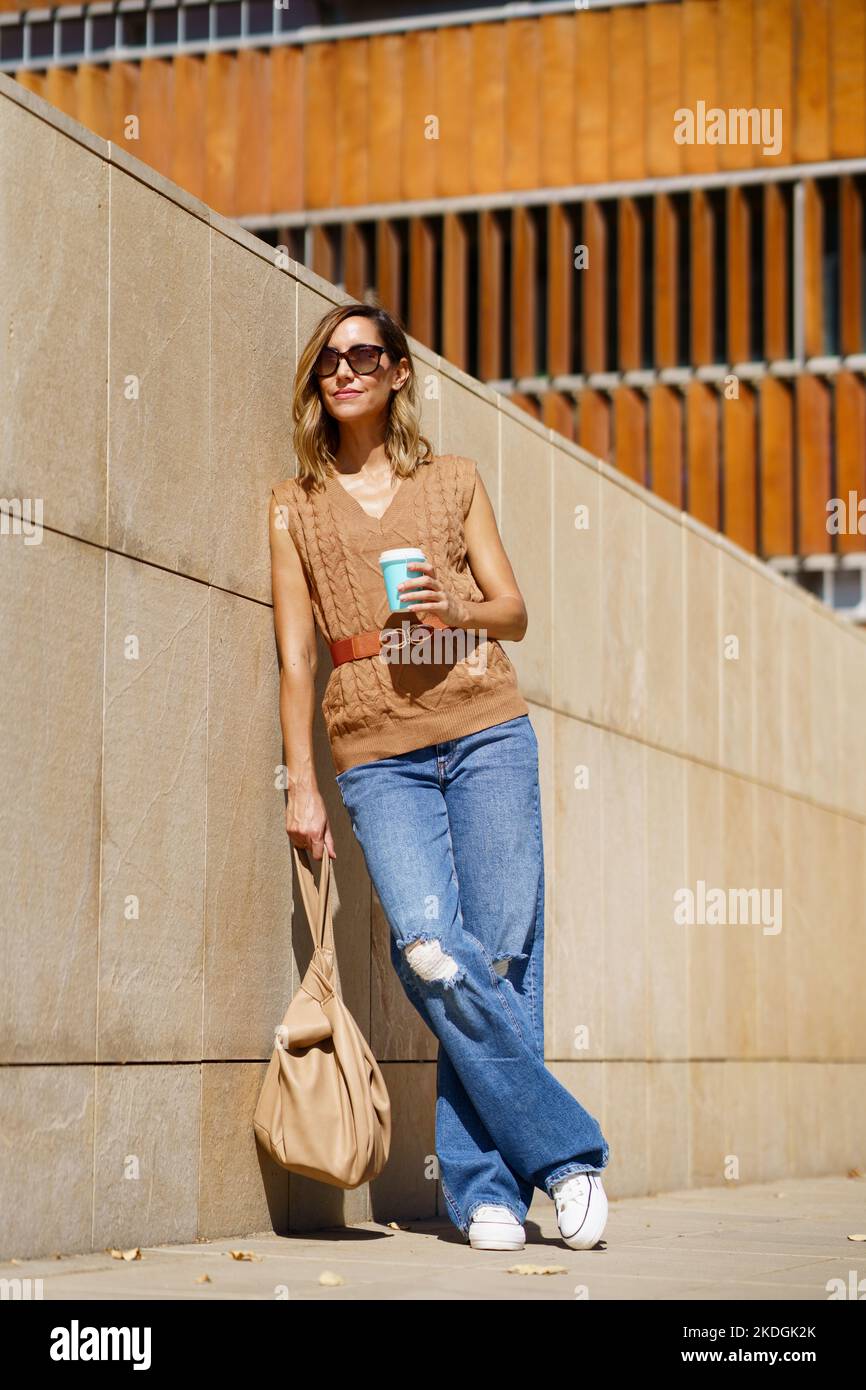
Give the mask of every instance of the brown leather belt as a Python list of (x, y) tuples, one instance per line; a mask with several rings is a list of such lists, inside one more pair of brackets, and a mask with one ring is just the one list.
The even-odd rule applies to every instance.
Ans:
[[(351, 660), (378, 655), (381, 649), (383, 632), (394, 631), (399, 629), (378, 628), (369, 630), (339, 639), (328, 645), (335, 666)], [(420, 628), (447, 630), (448, 625), (435, 614), (431, 614), (424, 622), (412, 622), (408, 631)]]

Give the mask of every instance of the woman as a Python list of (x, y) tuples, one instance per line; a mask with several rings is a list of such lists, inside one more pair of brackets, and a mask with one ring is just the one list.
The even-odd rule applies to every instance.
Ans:
[[(554, 1198), (560, 1234), (572, 1249), (592, 1248), (604, 1230), (608, 1205), (600, 1175), (610, 1152), (597, 1122), (545, 1068), (543, 1058), (543, 859), (536, 736), (515, 673), (498, 640), (522, 640), (527, 613), (474, 460), (433, 454), (418, 425), (413, 361), (403, 330), (386, 311), (351, 303), (325, 314), (298, 361), (293, 407), (298, 476), (274, 486), (269, 517), (275, 628), (281, 665), (280, 711), (288, 773), (287, 834), (295, 846), (337, 857), (313, 766), (312, 733), (317, 624), (336, 661), (321, 702), (341, 795), (389, 924), (391, 958), (407, 997), (438, 1038), (436, 1141), (439, 1175), (451, 1219), (475, 1249), (523, 1249), (523, 1220), (537, 1186)], [(391, 611), (379, 562), (381, 551), (416, 546), (426, 556), (400, 585), (400, 609)]]

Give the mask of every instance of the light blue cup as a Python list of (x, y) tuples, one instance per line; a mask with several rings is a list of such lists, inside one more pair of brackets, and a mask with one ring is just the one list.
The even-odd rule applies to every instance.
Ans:
[(426, 557), (423, 551), (417, 548), (406, 547), (386, 550), (380, 553), (379, 560), (385, 583), (389, 607), (389, 612), (402, 611), (415, 600), (410, 589), (402, 594), (398, 593), (398, 585), (408, 579), (423, 576), (423, 571), (408, 568), (409, 560), (425, 561)]

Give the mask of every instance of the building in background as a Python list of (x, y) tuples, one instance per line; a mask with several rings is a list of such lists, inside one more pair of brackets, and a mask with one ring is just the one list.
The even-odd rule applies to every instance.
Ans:
[[(669, 501), (785, 570), (856, 621), (866, 622), (866, 5), (863, 0), (581, 0), (501, 6), (287, 0), (286, 8), (265, 0), (67, 5), (35, 10), (0, 0), (0, 67), (66, 112), (353, 295), (397, 311), (411, 334)], [(827, 514), (839, 498), (840, 527)]]

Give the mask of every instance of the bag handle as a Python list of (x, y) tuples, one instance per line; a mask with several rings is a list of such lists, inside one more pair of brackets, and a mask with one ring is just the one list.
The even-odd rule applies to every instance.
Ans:
[(315, 880), (312, 858), (308, 849), (300, 849), (292, 844), (304, 906), (313, 941), (314, 948), (335, 951), (332, 910), (331, 886), (333, 878), (328, 848), (324, 844), (318, 888)]

